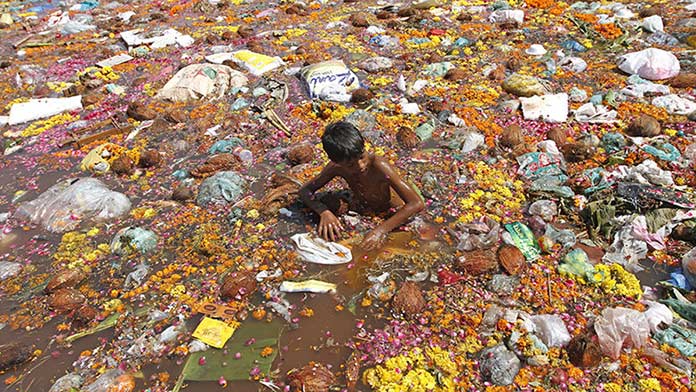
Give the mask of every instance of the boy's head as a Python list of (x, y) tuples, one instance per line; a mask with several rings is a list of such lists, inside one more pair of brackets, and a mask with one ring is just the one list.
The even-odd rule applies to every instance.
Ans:
[(363, 137), (357, 128), (351, 123), (344, 121), (340, 121), (327, 126), (322, 137), (322, 145), (330, 160), (336, 163), (343, 163), (358, 160), (363, 157), (364, 151), (364, 141)]

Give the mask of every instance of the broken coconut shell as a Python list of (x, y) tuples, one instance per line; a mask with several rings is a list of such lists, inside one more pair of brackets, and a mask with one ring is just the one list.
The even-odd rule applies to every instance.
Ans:
[(328, 392), (330, 388), (336, 381), (334, 374), (324, 365), (317, 363), (311, 363), (298, 370), (294, 369), (288, 372), (288, 384), (293, 392)]
[(290, 162), (293, 166), (301, 164), (308, 163), (314, 160), (315, 155), (313, 146), (308, 143), (303, 143), (292, 147), (288, 152), (287, 157)]
[(365, 14), (361, 13), (352, 14), (349, 20), (352, 26), (357, 27), (367, 27), (370, 25)]
[(361, 103), (366, 102), (374, 98), (374, 94), (369, 90), (364, 88), (359, 88), (352, 92), (352, 93), (350, 101), (353, 103)]
[(641, 137), (653, 137), (659, 135), (661, 131), (661, 127), (659, 121), (653, 117), (648, 115), (643, 114), (639, 117), (631, 122), (626, 130), (626, 133), (632, 136)]
[(472, 275), (477, 275), (497, 271), (499, 266), (496, 256), (491, 250), (473, 250), (475, 251), (465, 252), (457, 261), (457, 268)]
[(153, 109), (149, 108), (143, 104), (137, 102), (133, 102), (129, 104), (127, 109), (126, 114), (130, 117), (138, 121), (142, 121), (151, 120), (157, 117), (157, 112)]
[(555, 142), (556, 146), (559, 148), (563, 147), (567, 142), (566, 132), (562, 128), (558, 127), (554, 127), (547, 132), (546, 138)]
[(497, 253), (498, 261), (505, 271), (512, 275), (516, 275), (524, 271), (526, 267), (526, 260), (523, 254), (516, 246), (505, 244), (498, 248)]
[(421, 141), (417, 134), (411, 129), (407, 127), (401, 126), (396, 136), (397, 140), (402, 147), (409, 149), (417, 147)]
[(138, 163), (139, 167), (144, 168), (155, 167), (159, 166), (161, 161), (161, 157), (158, 151), (154, 150), (146, 150), (141, 154), (140, 159)]
[(184, 185), (180, 185), (176, 188), (175, 188), (172, 194), (172, 200), (183, 202), (184, 201), (189, 200), (193, 198), (193, 193), (191, 189)]
[(418, 314), (425, 308), (427, 304), (421, 290), (415, 282), (404, 282), (393, 298), (392, 301), (392, 306), (395, 311), (406, 316), (413, 316)]
[(0, 345), (0, 371), (4, 371), (26, 362), (31, 359), (33, 350), (31, 346), (15, 342), (7, 345)]
[(667, 81), (670, 86), (676, 88), (692, 88), (696, 87), (696, 73), (681, 73), (674, 78)]
[(453, 68), (448, 70), (446, 74), (444, 75), (444, 79), (450, 81), (458, 81), (465, 80), (467, 77), (467, 72), (464, 70), (460, 68)]
[(585, 144), (579, 143), (570, 143), (564, 145), (561, 150), (566, 160), (571, 163), (584, 161), (590, 158), (594, 155), (594, 148)]
[(125, 154), (122, 154), (112, 162), (110, 166), (111, 170), (116, 174), (121, 175), (129, 175), (133, 173), (134, 169), (134, 164), (131, 158)]
[(67, 288), (73, 288), (77, 286), (81, 281), (85, 279), (85, 274), (79, 269), (75, 268), (66, 270), (59, 273), (49, 280), (46, 287), (44, 289), (44, 293), (49, 294), (55, 292), (60, 289)]
[(512, 148), (520, 144), (524, 143), (524, 132), (519, 125), (514, 124), (505, 128), (502, 133), (499, 140), (502, 146)]
[(48, 303), (49, 307), (58, 312), (65, 313), (72, 311), (78, 308), (86, 301), (86, 297), (78, 290), (71, 288), (61, 288), (52, 293), (52, 294), (49, 298)]
[(593, 327), (589, 325), (588, 330), (572, 338), (566, 349), (568, 354), (569, 361), (574, 365), (581, 368), (589, 368), (598, 366), (602, 359), (602, 352), (595, 335), (588, 331), (593, 331)]
[(228, 274), (224, 278), (220, 287), (220, 296), (224, 299), (232, 299), (238, 297), (245, 297), (256, 291), (257, 287), (255, 276), (252, 272), (246, 271), (236, 271)]

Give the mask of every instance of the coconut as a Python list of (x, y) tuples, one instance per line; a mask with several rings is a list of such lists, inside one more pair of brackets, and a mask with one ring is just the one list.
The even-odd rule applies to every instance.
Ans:
[(60, 289), (67, 288), (73, 288), (78, 285), (81, 281), (85, 279), (85, 274), (79, 269), (75, 268), (66, 270), (59, 273), (49, 280), (46, 287), (44, 289), (44, 293), (49, 294), (55, 292)]
[(504, 244), (497, 249), (497, 256), (499, 264), (511, 275), (516, 275), (522, 272), (526, 267), (526, 259), (520, 250), (516, 246)]
[(314, 157), (315, 157), (314, 150), (311, 144), (307, 143), (303, 143), (292, 147), (289, 151), (287, 155), (288, 160), (294, 165), (297, 165), (307, 163), (313, 161)]
[(159, 152), (155, 150), (146, 150), (141, 154), (140, 159), (138, 165), (142, 168), (146, 168), (159, 166), (161, 159)]
[(288, 372), (288, 383), (292, 392), (328, 392), (330, 388), (336, 381), (334, 374), (324, 365), (316, 363), (311, 363), (298, 370), (294, 369)]
[(497, 271), (499, 265), (495, 254), (490, 250), (473, 250), (475, 251), (465, 252), (457, 261), (457, 268), (466, 272), (472, 275), (477, 275)]
[(366, 102), (370, 100), (374, 97), (374, 92), (373, 94), (370, 90), (363, 88), (359, 88), (352, 92), (350, 101), (353, 103), (361, 103)]
[(220, 296), (224, 299), (242, 298), (247, 296), (256, 291), (257, 285), (254, 273), (247, 271), (235, 271), (227, 274), (223, 280), (220, 289)]
[(420, 313), (427, 305), (422, 293), (417, 284), (413, 282), (404, 282), (392, 300), (392, 305), (394, 310), (408, 317), (414, 316)]
[(184, 201), (189, 200), (193, 198), (193, 193), (191, 189), (186, 186), (182, 184), (175, 188), (172, 194), (172, 200), (183, 202)]
[(367, 19), (367, 15), (363, 13), (358, 13), (351, 15), (351, 16), (349, 20), (352, 26), (357, 27), (367, 27), (370, 25)]
[(554, 127), (547, 132), (546, 138), (555, 142), (556, 146), (559, 148), (563, 147), (567, 143), (566, 132), (562, 128), (558, 127)]
[(464, 70), (460, 68), (453, 68), (448, 70), (444, 77), (445, 80), (452, 81), (458, 81), (465, 80), (467, 77), (467, 72)]
[(122, 154), (112, 162), (110, 166), (111, 170), (116, 174), (123, 175), (130, 175), (134, 170), (134, 164), (130, 157), (125, 154)]
[(502, 146), (511, 148), (523, 143), (524, 143), (524, 132), (519, 125), (514, 124), (505, 128), (502, 133), (499, 141)]
[(397, 133), (396, 137), (398, 142), (403, 147), (409, 149), (414, 148), (419, 145), (421, 141), (417, 134), (411, 129), (407, 127), (402, 126)]
[(48, 303), (51, 308), (58, 312), (65, 313), (72, 311), (80, 307), (86, 300), (85, 296), (77, 290), (70, 288), (61, 288), (52, 293), (52, 294), (49, 298)]
[(644, 114), (639, 117), (631, 122), (626, 130), (626, 133), (632, 136), (649, 137), (653, 137), (659, 135), (661, 131), (661, 127), (659, 122), (654, 117)]

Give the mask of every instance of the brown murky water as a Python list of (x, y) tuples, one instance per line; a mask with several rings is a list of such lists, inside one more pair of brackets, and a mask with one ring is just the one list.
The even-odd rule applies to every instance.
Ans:
[[(285, 327), (279, 342), (280, 349), (273, 366), (282, 376), (289, 370), (300, 367), (313, 360), (332, 366), (334, 371), (340, 373), (341, 366), (350, 354), (350, 349), (345, 345), (353, 337), (356, 320), (364, 319), (368, 328), (382, 327), (383, 322), (373, 317), (358, 305), (355, 309), (356, 315), (347, 310), (337, 311), (336, 306), (340, 304), (344, 305), (368, 286), (367, 275), (377, 260), (386, 259), (393, 255), (408, 255), (424, 249), (432, 249), (435, 242), (419, 243), (422, 247), (414, 248), (414, 235), (408, 232), (397, 232), (391, 234), (383, 248), (377, 251), (365, 252), (354, 246), (354, 259), (352, 263), (338, 266), (308, 265), (307, 277), (338, 283), (337, 294), (318, 294), (288, 293), (287, 298), (291, 303), (314, 309), (314, 317), (301, 318), (297, 328)], [(0, 376), (0, 391), (47, 391), (56, 379), (73, 369), (72, 365), (84, 350), (92, 350), (113, 338), (113, 329), (79, 339), (68, 347), (54, 343), (51, 339), (56, 333), (56, 327), (62, 319), (58, 316), (36, 331), (12, 330), (8, 326), (0, 330), (0, 345), (16, 341), (28, 342), (43, 353), (31, 362)], [(0, 255), (28, 241), (50, 241), (57, 244), (61, 236), (49, 234), (39, 229), (16, 232), (0, 241)], [(160, 363), (147, 365), (142, 370), (144, 378), (138, 380), (138, 390), (145, 390), (150, 375), (168, 371), (173, 382), (180, 373), (183, 365), (181, 360), (163, 359)], [(244, 392), (270, 390), (257, 382), (230, 382), (227, 389)], [(186, 382), (186, 391), (220, 391), (224, 389), (215, 382)], [(8, 314), (16, 310), (17, 302), (7, 298), (0, 298), (0, 314)], [(199, 315), (187, 321), (188, 330), (192, 331), (201, 319)], [(12, 386), (5, 386), (4, 381), (13, 375), (23, 377)], [(31, 263), (44, 270), (50, 263), (37, 258)], [(349, 246), (356, 243), (357, 239), (343, 241)]]

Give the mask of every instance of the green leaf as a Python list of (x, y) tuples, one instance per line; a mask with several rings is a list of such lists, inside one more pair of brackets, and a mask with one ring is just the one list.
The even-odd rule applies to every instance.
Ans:
[(80, 338), (100, 332), (115, 326), (118, 320), (122, 313), (114, 313), (102, 321), (94, 327), (85, 331), (71, 335), (64, 340), (69, 343), (74, 341)]
[[(197, 352), (190, 355), (182, 371), (181, 380), (196, 381), (217, 381), (222, 375), (227, 381), (249, 380), (250, 372), (254, 367), (258, 367), (262, 374), (269, 374), (278, 350), (277, 346), (282, 327), (281, 322), (277, 320), (271, 323), (252, 321), (248, 321), (242, 324), (222, 349), (210, 349), (204, 352)], [(261, 357), (260, 352), (269, 345), (274, 348), (273, 353), (266, 357)], [(244, 344), (252, 338), (256, 339), (254, 343), (249, 346)], [(205, 356), (205, 365), (199, 365), (200, 358)], [(233, 358), (238, 351), (241, 355), (240, 359)]]

